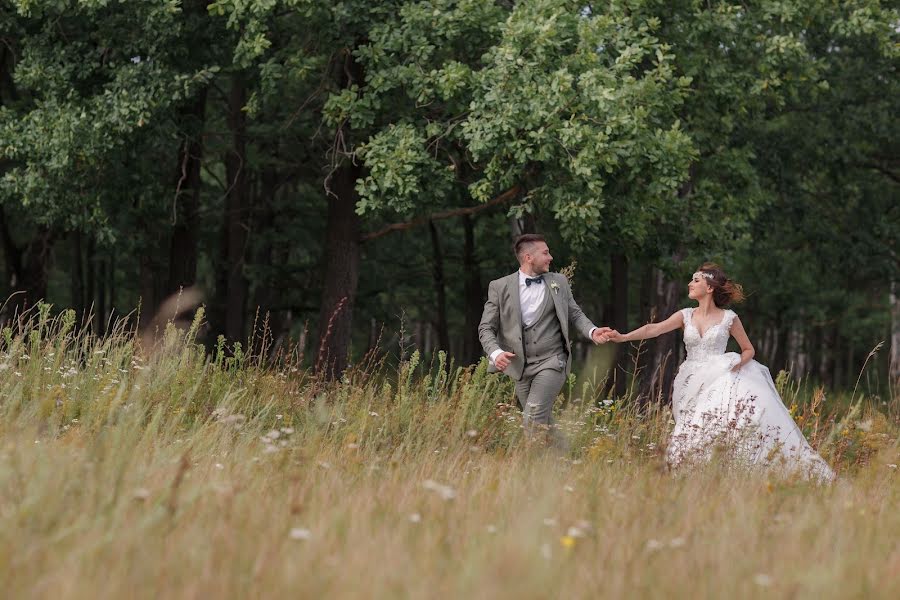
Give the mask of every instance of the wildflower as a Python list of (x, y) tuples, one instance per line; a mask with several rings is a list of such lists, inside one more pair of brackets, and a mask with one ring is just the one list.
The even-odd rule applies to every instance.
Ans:
[(560, 542), (563, 547), (570, 549), (575, 546), (576, 542), (576, 538), (569, 535), (560, 537)]
[(375, 417), (379, 417), (379, 414), (377, 412), (371, 411), (370, 410), (369, 415)]
[(290, 531), (290, 538), (296, 540), (307, 540), (311, 539), (312, 535), (310, 530), (305, 528), (292, 528)]
[(275, 417), (276, 419), (281, 420), (283, 417), (283, 415), (281, 414), (276, 414)]
[(222, 423), (227, 424), (233, 424), (237, 427), (241, 425), (246, 419), (245, 415), (239, 414), (234, 414), (223, 417), (221, 420)]
[(899, 468), (898, 467), (898, 465), (896, 464), (887, 464), (888, 468), (895, 469)]
[(494, 524), (491, 524), (487, 525), (486, 529), (488, 533), (494, 534), (497, 532), (497, 528)]
[(215, 466), (216, 469), (220, 470), (224, 469), (224, 466), (220, 463), (216, 463)]
[(567, 485), (563, 487), (565, 491), (570, 493), (574, 492), (574, 487), (570, 486), (572, 485)]
[(672, 548), (676, 548), (684, 546), (686, 544), (686, 540), (682, 537), (677, 537), (673, 539), (669, 542), (669, 546)]
[(576, 526), (572, 526), (568, 528), (566, 537), (575, 538), (581, 538), (585, 537), (585, 532), (580, 528)]
[(147, 499), (151, 495), (148, 489), (142, 487), (134, 490), (133, 495), (133, 499), (142, 501)]
[(451, 500), (456, 497), (456, 493), (454, 489), (449, 486), (441, 484), (430, 479), (428, 479), (421, 484), (427, 489), (434, 491), (440, 495), (443, 500)]
[(646, 545), (646, 551), (653, 551), (658, 550), (664, 547), (664, 544), (658, 540), (654, 539), (649, 539)]
[(544, 518), (542, 523), (546, 526), (550, 527), (555, 526), (557, 525), (557, 521), (555, 517), (552, 517), (548, 518)]
[(548, 543), (544, 543), (541, 547), (541, 553), (542, 557), (546, 560), (550, 560), (552, 557), (552, 551), (550, 546)]
[(471, 429), (467, 431), (467, 436), (471, 438), (473, 438), (477, 436), (478, 432), (474, 429)]
[(287, 435), (289, 435), (293, 433), (294, 431), (295, 430), (291, 427), (285, 427), (280, 429), (281, 432)]
[(417, 523), (421, 522), (422, 518), (420, 514), (418, 513), (413, 513), (409, 515), (408, 520), (412, 523)]
[(753, 576), (753, 580), (755, 584), (761, 587), (767, 587), (773, 584), (773, 579), (769, 574), (759, 573)]

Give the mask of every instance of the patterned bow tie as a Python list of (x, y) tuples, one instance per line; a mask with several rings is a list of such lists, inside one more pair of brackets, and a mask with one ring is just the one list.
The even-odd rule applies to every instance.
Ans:
[(526, 277), (525, 279), (526, 287), (530, 286), (533, 283), (543, 283), (543, 276), (536, 276), (538, 277), (530, 278)]

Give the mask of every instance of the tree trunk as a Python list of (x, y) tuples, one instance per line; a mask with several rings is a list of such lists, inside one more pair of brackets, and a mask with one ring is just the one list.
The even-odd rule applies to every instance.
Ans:
[(23, 251), (14, 243), (5, 212), (2, 205), (0, 205), (0, 236), (2, 236), (3, 250), (5, 266), (5, 280), (10, 291), (18, 290), (22, 277), (23, 266), (22, 268)]
[(166, 243), (148, 226), (143, 233), (146, 237), (144, 250), (139, 257), (139, 277), (140, 311), (139, 326), (144, 327), (150, 324), (162, 302), (165, 288), (164, 270), (165, 266), (161, 262), (161, 257), (152, 251), (154, 243), (161, 244)]
[(71, 302), (71, 306), (75, 311), (77, 320), (80, 321), (84, 315), (85, 298), (83, 264), (82, 263), (82, 236), (81, 232), (76, 230), (72, 232), (71, 237), (72, 246), (71, 253), (71, 283), (70, 288)]
[(893, 385), (895, 390), (900, 389), (900, 283), (892, 280), (890, 290), (891, 332), (890, 338), (891, 340), (890, 352), (889, 375), (889, 382)]
[[(654, 339), (648, 350), (648, 358), (641, 388), (641, 397), (644, 402), (657, 399), (667, 404), (671, 402), (672, 387), (678, 364), (678, 349), (681, 336), (674, 332)], [(663, 272), (658, 269), (653, 269), (653, 286), (656, 302), (652, 310), (651, 321), (658, 322), (665, 320), (674, 313), (678, 305), (681, 287), (677, 282), (666, 279)]]
[(46, 299), (52, 248), (55, 236), (49, 228), (41, 226), (26, 248), (18, 290), (22, 290), (26, 294), (18, 296), (10, 302), (20, 313), (41, 301)]
[(87, 240), (85, 262), (85, 280), (86, 314), (90, 319), (88, 325), (93, 333), (97, 334), (96, 296), (95, 284), (96, 278), (96, 240), (90, 235)]
[(181, 112), (183, 126), (188, 132), (178, 148), (175, 176), (175, 195), (173, 211), (174, 224), (170, 244), (167, 294), (177, 293), (180, 289), (195, 285), (197, 272), (200, 189), (201, 185), (202, 133), (207, 93), (205, 87), (197, 95), (188, 107)]
[[(612, 281), (609, 320), (615, 330), (623, 333), (628, 331), (628, 264), (627, 259), (623, 254), (613, 253), (611, 257), (611, 275)], [(620, 397), (624, 395), (627, 387), (627, 378), (626, 365), (628, 358), (628, 353), (625, 344), (617, 344), (614, 371), (611, 379), (614, 383), (616, 396)]]
[(96, 285), (97, 289), (96, 300), (97, 313), (96, 320), (97, 323), (96, 330), (99, 335), (104, 335), (106, 332), (106, 325), (108, 316), (106, 302), (107, 266), (107, 262), (103, 256), (97, 259), (97, 274)]
[(108, 260), (108, 290), (109, 294), (108, 299), (108, 306), (111, 314), (115, 312), (115, 306), (117, 289), (116, 284), (116, 259), (115, 248), (111, 248)]
[(819, 378), (822, 384), (832, 389), (836, 388), (834, 352), (837, 339), (836, 328), (826, 326), (821, 328), (820, 347), (820, 355)]
[(846, 340), (847, 345), (845, 359), (845, 366), (844, 370), (848, 385), (851, 389), (854, 387), (859, 375), (855, 370), (853, 345), (851, 340)]
[(479, 266), (475, 252), (474, 218), (468, 215), (462, 217), (465, 236), (463, 258), (464, 275), (465, 329), (463, 340), (463, 355), (462, 359), (464, 364), (472, 364), (478, 362), (482, 354), (482, 350), (477, 330), (485, 300), (481, 283)]
[(246, 146), (246, 118), (242, 109), (246, 103), (246, 92), (244, 84), (239, 75), (234, 75), (229, 95), (227, 123), (232, 134), (232, 147), (225, 156), (227, 192), (222, 237), (221, 260), (218, 295), (218, 301), (223, 307), (221, 328), (226, 338), (232, 341), (243, 341), (244, 335), (248, 284), (244, 273), (245, 255), (248, 238), (249, 220), (249, 207), (247, 183)]
[(6, 215), (0, 205), (0, 236), (2, 240), (9, 299), (5, 298), (1, 300), (5, 305), (4, 314), (0, 316), (0, 322), (4, 322), (13, 315), (19, 314), (46, 297), (52, 245), (55, 239), (55, 233), (45, 226), (41, 226), (24, 249), (17, 246), (13, 239)]
[(433, 255), (433, 276), (436, 298), (436, 317), (434, 322), (438, 339), (438, 349), (449, 352), (449, 333), (447, 319), (447, 311), (443, 253), (437, 228), (434, 222), (430, 220), (429, 225)]
[(513, 242), (520, 236), (529, 233), (537, 233), (536, 221), (532, 213), (526, 213), (521, 217), (509, 217), (510, 231)]
[(788, 332), (787, 356), (788, 368), (796, 379), (802, 379), (807, 373), (806, 355), (804, 351), (805, 340), (802, 319), (797, 319), (791, 323)]
[(332, 179), (333, 197), (329, 197), (326, 227), (325, 252), (325, 275), (319, 320), (319, 340), (316, 349), (316, 370), (329, 378), (339, 377), (347, 367), (352, 331), (352, 315), (358, 284), (360, 256), (360, 228), (359, 217), (355, 210), (358, 197), (355, 186), (362, 169), (348, 162), (337, 170)]

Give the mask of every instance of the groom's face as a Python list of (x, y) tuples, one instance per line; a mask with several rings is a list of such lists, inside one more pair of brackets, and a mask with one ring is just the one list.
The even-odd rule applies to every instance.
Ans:
[(541, 274), (549, 272), (552, 257), (550, 253), (548, 245), (544, 242), (535, 242), (530, 249), (526, 252), (525, 257), (526, 263), (530, 265), (532, 270), (536, 274)]

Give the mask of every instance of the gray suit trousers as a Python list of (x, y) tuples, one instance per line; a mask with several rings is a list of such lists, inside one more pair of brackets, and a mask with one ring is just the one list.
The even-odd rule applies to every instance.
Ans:
[(555, 400), (566, 380), (565, 361), (552, 357), (553, 365), (539, 365), (533, 370), (527, 366), (522, 378), (516, 382), (515, 388), (518, 399), (523, 411), (523, 422), (527, 432), (536, 425), (550, 426), (552, 422), (552, 408)]

